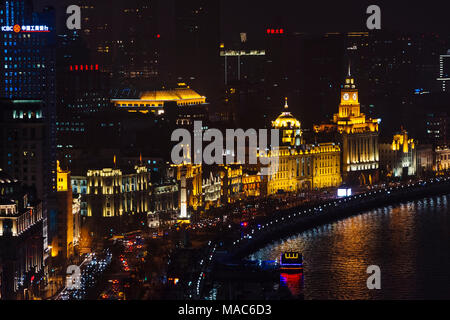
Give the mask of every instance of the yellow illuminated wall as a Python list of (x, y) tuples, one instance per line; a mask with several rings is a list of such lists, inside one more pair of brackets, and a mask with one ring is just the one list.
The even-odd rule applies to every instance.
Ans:
[[(342, 171), (347, 178), (355, 174), (360, 177), (358, 178), (361, 184), (371, 184), (373, 179), (374, 170), (379, 169), (379, 154), (378, 135), (380, 119), (373, 119), (366, 117), (366, 115), (360, 111), (359, 93), (354, 80), (349, 71), (341, 90), (341, 100), (338, 112), (333, 117), (333, 123), (329, 124), (323, 124), (314, 126), (315, 132), (337, 132), (340, 136), (340, 141), (342, 145)], [(367, 174), (361, 172), (369, 170), (373, 170)]]
[(135, 112), (148, 113), (149, 111), (153, 113), (160, 114), (164, 113), (163, 107), (165, 102), (176, 102), (178, 106), (182, 107), (185, 106), (197, 105), (206, 103), (206, 97), (199, 94), (190, 88), (185, 83), (180, 83), (178, 88), (170, 90), (147, 91), (142, 93), (139, 99), (113, 99), (111, 100), (115, 107), (121, 108), (131, 112)]
[(73, 254), (73, 242), (74, 220), (72, 209), (72, 190), (70, 180), (70, 171), (65, 171), (61, 169), (59, 161), (57, 163), (57, 192), (56, 196), (57, 204), (57, 213), (56, 217), (57, 221), (57, 227), (55, 232), (51, 234), (51, 257), (58, 257), (62, 259), (69, 259)]
[(100, 170), (88, 170), (87, 175), (87, 182), (88, 216), (115, 217), (125, 215), (132, 215), (136, 213), (145, 213), (149, 211), (150, 207), (150, 171), (144, 166), (135, 166), (135, 173), (123, 174), (122, 170), (118, 169), (105, 168)]
[(281, 190), (285, 192), (298, 192), (308, 190), (332, 187), (336, 187), (340, 185), (342, 181), (340, 166), (341, 151), (339, 146), (332, 143), (327, 143), (316, 145), (305, 145), (305, 149), (298, 149), (286, 147), (281, 147), (272, 151), (272, 155), (278, 158), (279, 164), (277, 172), (270, 176), (267, 187), (267, 191), (269, 195), (274, 194)]
[[(289, 192), (297, 192), (305, 190), (319, 189), (338, 186), (342, 183), (341, 170), (341, 150), (339, 146), (333, 143), (327, 143), (315, 145), (309, 144), (303, 144), (302, 134), (300, 122), (291, 115), (287, 110), (288, 107), (286, 99), (285, 110), (276, 120), (272, 122), (272, 128), (282, 130), (282, 146), (272, 149), (270, 155), (272, 162), (278, 161), (278, 170), (268, 177), (267, 186), (267, 195), (273, 195), (280, 191)], [(356, 94), (353, 98), (358, 99)]]
[(382, 169), (382, 173), (387, 177), (401, 177), (405, 175), (411, 176), (416, 174), (417, 160), (416, 148), (414, 140), (408, 138), (408, 134), (406, 130), (403, 130), (399, 133), (394, 135), (393, 140), (391, 144), (385, 143), (380, 143), (380, 168)]
[(315, 147), (313, 155), (314, 162), (313, 181), (313, 188), (318, 189), (332, 187), (336, 187), (340, 185), (342, 181), (341, 172), (341, 165), (340, 161), (341, 155), (339, 146), (335, 145), (332, 143), (328, 143), (326, 144), (321, 144)]
[(58, 192), (62, 191), (66, 191), (70, 189), (70, 185), (69, 187), (70, 181), (70, 172), (68, 171), (63, 171), (60, 167), (60, 163), (61, 162), (57, 161), (57, 190)]

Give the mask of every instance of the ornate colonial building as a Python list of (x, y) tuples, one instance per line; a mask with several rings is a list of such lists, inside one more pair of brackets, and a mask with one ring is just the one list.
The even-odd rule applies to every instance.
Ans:
[(334, 143), (312, 144), (304, 144), (302, 136), (301, 124), (288, 110), (288, 105), (286, 100), (283, 113), (272, 123), (273, 128), (280, 130), (281, 142), (280, 146), (273, 149), (270, 155), (272, 157), (278, 158), (278, 169), (268, 178), (267, 189), (268, 194), (275, 194), (281, 191), (288, 192), (297, 192), (303, 190), (308, 190), (339, 186), (342, 181), (340, 171), (340, 147)]
[(303, 143), (301, 125), (300, 121), (295, 118), (288, 110), (288, 102), (286, 97), (285, 102), (284, 110), (276, 120), (272, 122), (272, 128), (281, 130), (281, 142), (283, 145), (294, 146), (299, 146)]
[(378, 178), (379, 158), (379, 148), (378, 144), (379, 128), (380, 119), (372, 119), (361, 113), (359, 99), (358, 90), (355, 83), (355, 79), (351, 77), (350, 69), (341, 90), (341, 101), (338, 112), (333, 117), (332, 123), (313, 126), (316, 133), (334, 133), (336, 138), (340, 142), (342, 149), (342, 172), (344, 180), (351, 183), (359, 182), (361, 184), (371, 184), (374, 180)]
[(396, 177), (394, 178), (413, 176), (416, 174), (417, 164), (416, 144), (414, 140), (409, 138), (406, 130), (403, 130), (399, 133), (394, 135), (392, 143), (380, 143), (380, 169), (383, 175), (387, 177)]

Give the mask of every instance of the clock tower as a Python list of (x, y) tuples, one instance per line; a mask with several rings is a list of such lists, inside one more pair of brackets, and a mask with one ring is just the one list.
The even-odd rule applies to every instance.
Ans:
[(355, 116), (357, 117), (360, 116), (360, 106), (359, 101), (358, 90), (355, 83), (355, 79), (351, 75), (349, 67), (348, 74), (343, 85), (341, 87), (341, 102), (339, 106), (339, 117), (344, 118)]
[(313, 126), (316, 133), (333, 131), (337, 133), (337, 137), (342, 147), (342, 172), (345, 182), (350, 183), (358, 182), (363, 185), (370, 184), (377, 180), (379, 164), (378, 134), (380, 119), (373, 119), (366, 116), (361, 110), (359, 100), (359, 93), (354, 78), (351, 74), (349, 65), (349, 70), (341, 89), (341, 98), (338, 110), (338, 113), (334, 114), (332, 123)]

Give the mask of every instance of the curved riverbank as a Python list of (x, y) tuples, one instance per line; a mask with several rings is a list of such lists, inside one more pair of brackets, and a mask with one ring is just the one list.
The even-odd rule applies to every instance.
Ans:
[(368, 192), (337, 200), (331, 201), (312, 207), (295, 208), (279, 212), (269, 221), (253, 229), (247, 234), (236, 240), (229, 246), (228, 251), (230, 260), (238, 260), (243, 258), (256, 251), (260, 248), (276, 240), (328, 223), (358, 214), (371, 209), (413, 200), (425, 197), (450, 193), (450, 177), (433, 179), (424, 182), (419, 182), (412, 184), (368, 191)]

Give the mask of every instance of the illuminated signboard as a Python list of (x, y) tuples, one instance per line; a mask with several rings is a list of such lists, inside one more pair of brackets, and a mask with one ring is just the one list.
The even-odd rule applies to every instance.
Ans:
[(352, 189), (350, 188), (339, 188), (337, 192), (337, 196), (340, 197), (347, 197), (352, 195)]
[(70, 71), (94, 71), (94, 70), (98, 71), (99, 69), (99, 65), (97, 64), (93, 65), (70, 65), (69, 67)]
[(300, 253), (296, 252), (286, 252), (281, 255), (280, 260), (280, 265), (281, 269), (302, 269), (303, 267), (303, 261), (302, 256)]
[(266, 33), (269, 34), (284, 34), (284, 29), (280, 28), (282, 29), (270, 29), (270, 28), (266, 30)]
[(30, 32), (50, 32), (48, 26), (42, 25), (32, 25), (34, 26), (26, 25), (19, 25), (17, 24), (13, 26), (2, 26), (1, 29), (2, 32), (13, 32), (17, 33)]

